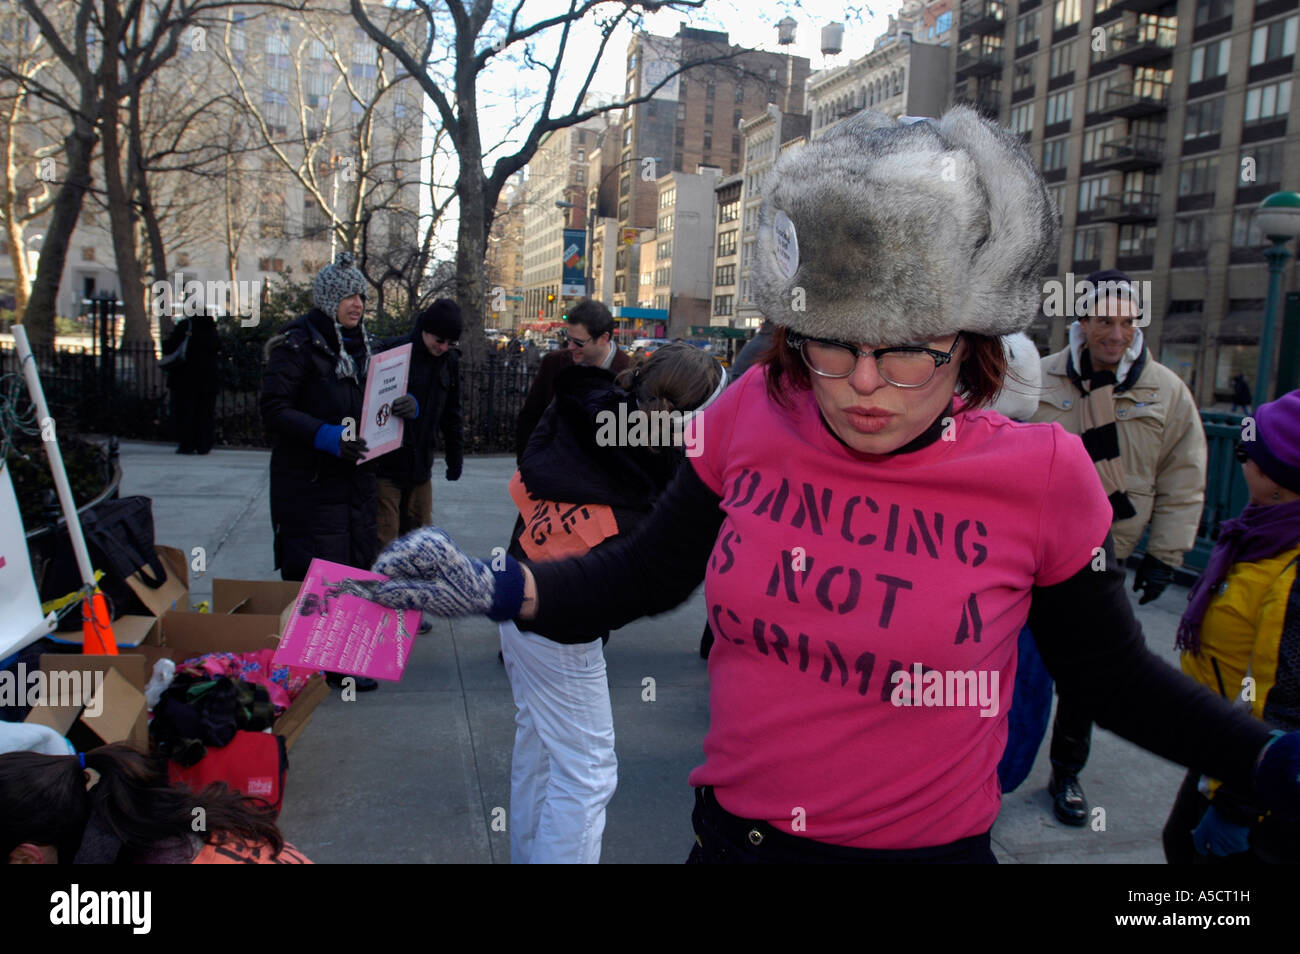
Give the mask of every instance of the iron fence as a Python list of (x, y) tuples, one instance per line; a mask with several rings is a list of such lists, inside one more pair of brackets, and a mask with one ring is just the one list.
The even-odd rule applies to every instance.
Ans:
[[(60, 429), (140, 440), (173, 440), (165, 369), (159, 366), (153, 343), (123, 343), (112, 349), (36, 348), (34, 354), (50, 410)], [(482, 364), (461, 366), (462, 411), (466, 453), (513, 453), (518, 414), (537, 371), (518, 356), (491, 353)], [(215, 441), (221, 447), (264, 447), (270, 444), (263, 430), (258, 407), (263, 367), (263, 343), (259, 340), (223, 340), (218, 357), (219, 390), (215, 402)], [(0, 373), (20, 372), (13, 347), (0, 347)]]

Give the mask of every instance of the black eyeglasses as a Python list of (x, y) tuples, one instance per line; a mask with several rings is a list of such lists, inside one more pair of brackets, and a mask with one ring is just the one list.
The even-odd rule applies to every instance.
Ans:
[(1246, 462), (1250, 459), (1242, 443), (1238, 442), (1235, 446), (1234, 455), (1237, 461), (1244, 464)]
[(567, 344), (572, 344), (580, 348), (585, 346), (591, 342), (590, 338), (584, 340), (576, 337), (565, 331), (560, 331), (560, 338)]
[(949, 350), (945, 352), (920, 346), (903, 346), (864, 350), (852, 345), (834, 340), (791, 335), (791, 343), (798, 348), (805, 363), (813, 373), (830, 378), (845, 378), (853, 374), (859, 357), (869, 356), (875, 358), (880, 376), (890, 384), (900, 388), (920, 388), (928, 384), (936, 374), (938, 369), (952, 360), (960, 335), (958, 334)]

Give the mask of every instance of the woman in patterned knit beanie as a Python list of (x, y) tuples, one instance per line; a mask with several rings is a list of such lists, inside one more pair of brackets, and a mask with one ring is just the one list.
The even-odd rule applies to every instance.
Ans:
[[(268, 342), (260, 410), (272, 445), (270, 503), (274, 535), (275, 565), (285, 580), (303, 580), (313, 557), (358, 567), (368, 567), (377, 553), (377, 485), (372, 463), (362, 462), (367, 447), (360, 437), (365, 378), (371, 353), (370, 337), (364, 325), (365, 277), (354, 266), (351, 252), (341, 252), (334, 264), (319, 271), (313, 284), (313, 309), (291, 322)], [(357, 678), (357, 689), (377, 688), (374, 680)]]

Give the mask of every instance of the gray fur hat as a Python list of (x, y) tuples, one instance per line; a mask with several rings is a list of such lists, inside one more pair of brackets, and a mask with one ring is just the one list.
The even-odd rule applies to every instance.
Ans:
[(1020, 138), (966, 107), (955, 107), (938, 120), (896, 122), (884, 114), (863, 110), (822, 137), (782, 154), (766, 179), (766, 194), (759, 221), (754, 274), (755, 300), (765, 316), (796, 333), (885, 347), (941, 337), (961, 331), (997, 336), (1023, 330), (1041, 309), (1043, 269), (1056, 257), (1060, 229), (1044, 183)]
[(360, 295), (364, 299), (366, 292), (366, 282), (361, 272), (354, 267), (354, 255), (348, 251), (338, 252), (334, 264), (323, 268), (317, 274), (313, 283), (313, 303), (333, 321), (337, 319), (338, 306), (341, 301), (354, 295)]

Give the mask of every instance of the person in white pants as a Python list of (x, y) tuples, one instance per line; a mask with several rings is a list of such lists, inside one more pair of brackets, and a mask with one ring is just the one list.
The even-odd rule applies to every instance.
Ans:
[(600, 855), (606, 808), (617, 787), (617, 764), (612, 712), (601, 638), (578, 644), (560, 644), (507, 622), (500, 624), (501, 647), (517, 710), (515, 742), (511, 776), (510, 835), (511, 863), (598, 863)]

